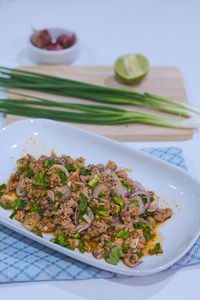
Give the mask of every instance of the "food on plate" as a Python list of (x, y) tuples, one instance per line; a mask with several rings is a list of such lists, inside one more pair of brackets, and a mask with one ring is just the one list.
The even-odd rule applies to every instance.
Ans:
[(168, 208), (159, 208), (159, 197), (152, 191), (147, 191), (140, 183), (129, 178), (127, 173), (132, 170), (120, 168), (111, 160), (106, 165), (100, 164), (92, 164), (86, 165), (83, 157), (75, 159), (65, 155), (57, 156), (52, 152), (51, 158), (43, 155), (37, 159), (28, 154), (17, 161), (17, 171), (10, 176), (8, 183), (0, 185), (0, 207), (14, 210), (9, 217), (22, 223), (25, 228), (41, 237), (47, 232), (55, 235), (50, 241), (72, 250), (78, 248), (80, 252), (91, 252), (96, 259), (104, 258), (108, 263), (116, 265), (122, 260), (126, 266), (133, 268), (139, 264), (149, 241), (155, 242), (149, 251), (149, 255), (159, 254), (163, 252), (161, 245), (156, 241), (155, 230), (156, 226), (172, 216), (172, 210)]
[(32, 44), (37, 47), (43, 49), (52, 51), (53, 50), (54, 51), (66, 49), (72, 46), (75, 42), (76, 37), (75, 36), (74, 34), (70, 35), (66, 34), (62, 34), (59, 36), (57, 38), (55, 42), (53, 41), (50, 32), (46, 29), (42, 29), (44, 30), (36, 31), (35, 31), (31, 39)]

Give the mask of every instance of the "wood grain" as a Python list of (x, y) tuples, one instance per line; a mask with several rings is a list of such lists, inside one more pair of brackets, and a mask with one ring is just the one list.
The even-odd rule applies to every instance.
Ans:
[[(23, 69), (38, 72), (54, 75), (105, 86), (142, 91), (147, 91), (150, 93), (187, 102), (186, 94), (182, 77), (180, 71), (176, 68), (172, 66), (152, 66), (147, 76), (139, 84), (132, 86), (127, 86), (117, 81), (113, 74), (113, 69), (109, 66), (25, 66), (18, 69)], [(139, 124), (111, 125), (112, 126), (103, 125), (72, 124), (75, 126), (121, 141), (175, 141), (192, 139), (193, 133), (193, 129), (171, 129), (158, 126), (154, 126)], [(29, 94), (51, 99), (68, 102), (92, 103), (90, 101), (71, 98), (67, 98), (51, 95), (29, 91)], [(159, 115), (166, 116), (172, 118), (178, 118), (157, 111), (145, 108), (145, 111)], [(127, 105), (123, 108), (144, 112), (144, 108)], [(7, 120), (7, 124), (24, 118), (13, 116), (8, 116)], [(16, 95), (9, 94), (9, 98), (17, 98)], [(19, 92), (27, 93), (26, 89)]]

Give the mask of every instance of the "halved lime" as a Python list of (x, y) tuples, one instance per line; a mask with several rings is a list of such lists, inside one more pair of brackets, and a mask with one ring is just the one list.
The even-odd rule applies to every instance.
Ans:
[(127, 54), (129, 55), (125, 55), (118, 57), (114, 64), (114, 69), (116, 76), (122, 80), (124, 82), (130, 84), (135, 82), (141, 79), (148, 73), (149, 69), (149, 63), (147, 59), (147, 58), (142, 55), (138, 54)]

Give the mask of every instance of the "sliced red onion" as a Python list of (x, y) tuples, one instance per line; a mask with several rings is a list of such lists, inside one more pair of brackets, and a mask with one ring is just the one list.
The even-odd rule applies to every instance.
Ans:
[(119, 217), (113, 217), (113, 221), (116, 223), (119, 219)]
[(87, 221), (89, 222), (84, 226), (82, 225), (78, 225), (76, 229), (77, 232), (81, 233), (83, 231), (87, 230), (91, 225), (94, 219), (94, 215), (92, 211), (89, 207), (87, 207), (88, 217)]
[(50, 190), (48, 190), (47, 195), (49, 199), (53, 202), (54, 202), (54, 198), (56, 198), (54, 196), (54, 192)]
[(55, 168), (62, 170), (66, 175), (67, 176), (69, 176), (70, 175), (68, 171), (63, 165), (55, 164), (48, 170), (51, 170)]
[(22, 198), (26, 196), (26, 192), (25, 191), (21, 192), (19, 182), (16, 188), (16, 192), (17, 196), (22, 197)]
[(130, 196), (129, 195), (129, 191), (127, 189), (127, 192), (123, 195), (126, 197)]
[(139, 196), (139, 195), (143, 195), (147, 196), (147, 202), (144, 206), (144, 204), (141, 198), (141, 196), (140, 198), (138, 197), (138, 203), (140, 207), (141, 213), (142, 214), (146, 209), (147, 211), (151, 203), (150, 202), (150, 196), (149, 192), (147, 192), (143, 190), (138, 190), (140, 191), (136, 191), (129, 196), (129, 199), (135, 199), (135, 197)]
[(144, 262), (142, 261), (138, 261), (138, 262), (133, 264), (131, 263), (130, 262), (128, 258), (124, 258), (123, 260), (124, 264), (131, 268), (135, 268), (136, 267), (142, 263)]
[(57, 188), (56, 191), (58, 191), (62, 193), (63, 194), (61, 198), (61, 200), (65, 200), (66, 199), (71, 195), (71, 191), (69, 187), (66, 185), (65, 186)]
[(46, 210), (51, 211), (56, 209), (56, 207), (47, 207)]
[(112, 170), (111, 169), (107, 169), (102, 173), (105, 175), (111, 174), (112, 172)]
[(42, 159), (41, 160), (42, 164), (43, 163), (47, 160), (49, 160), (54, 159), (58, 161), (64, 166), (65, 166), (65, 165), (64, 161), (60, 158), (58, 157), (53, 156), (49, 157), (46, 158)]
[(78, 212), (79, 210), (78, 205), (75, 210), (74, 218), (74, 222), (76, 226), (77, 224)]
[(113, 190), (115, 194), (116, 193), (119, 197), (120, 196), (127, 194), (127, 188), (124, 186), (122, 184), (119, 180)]
[(68, 187), (71, 187), (71, 181), (68, 181), (67, 184)]
[(97, 185), (93, 192), (93, 197), (95, 198), (99, 197), (98, 196), (101, 192), (104, 193), (108, 194), (108, 196), (110, 192), (108, 186), (105, 184), (101, 184)]
[(94, 257), (95, 255), (95, 257), (99, 255), (100, 254), (102, 253), (100, 252), (96, 247), (92, 253)]

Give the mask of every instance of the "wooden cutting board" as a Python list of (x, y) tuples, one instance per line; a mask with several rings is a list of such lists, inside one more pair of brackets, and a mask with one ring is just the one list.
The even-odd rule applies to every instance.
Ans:
[[(169, 66), (152, 66), (148, 74), (143, 81), (136, 85), (132, 86), (127, 86), (117, 81), (113, 73), (113, 68), (109, 66), (25, 66), (18, 69), (22, 69), (49, 74), (87, 82), (111, 87), (135, 90), (144, 92), (147, 91), (150, 93), (187, 102), (187, 98), (182, 77), (180, 72), (177, 68)], [(103, 125), (72, 124), (75, 126), (112, 138), (121, 141), (172, 141), (187, 140), (192, 138), (193, 133), (193, 129), (171, 129), (162, 127), (139, 124), (111, 125)], [(70, 102), (91, 103), (90, 101), (49, 95), (41, 93), (29, 92), (29, 94), (56, 100)], [(166, 115), (168, 114), (145, 108), (145, 111), (151, 113), (164, 116), (171, 118), (177, 118), (177, 117)], [(144, 112), (144, 108), (134, 106), (126, 105), (122, 108)], [(8, 116), (7, 120), (7, 124), (24, 118), (13, 116)], [(16, 95), (9, 94), (9, 98), (17, 98)], [(27, 93), (27, 90), (19, 90), (23, 93)]]

